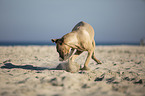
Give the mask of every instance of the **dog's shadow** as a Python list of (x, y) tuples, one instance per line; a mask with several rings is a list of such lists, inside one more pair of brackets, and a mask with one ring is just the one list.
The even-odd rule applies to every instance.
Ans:
[(32, 65), (15, 65), (11, 63), (5, 63), (4, 65), (0, 67), (2, 69), (11, 69), (16, 68), (20, 69), (33, 70), (58, 70), (56, 68), (52, 68), (44, 67), (35, 67)]

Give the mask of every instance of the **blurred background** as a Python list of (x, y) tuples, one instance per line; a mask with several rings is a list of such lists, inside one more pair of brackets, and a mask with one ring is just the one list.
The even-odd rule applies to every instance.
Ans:
[(60, 38), (65, 34), (71, 32), (72, 28), (80, 21), (84, 21), (92, 25), (95, 31), (95, 38), (96, 44), (139, 44), (141, 38), (145, 38), (145, 0), (0, 0), (0, 45), (9, 44), (52, 44), (50, 39)]

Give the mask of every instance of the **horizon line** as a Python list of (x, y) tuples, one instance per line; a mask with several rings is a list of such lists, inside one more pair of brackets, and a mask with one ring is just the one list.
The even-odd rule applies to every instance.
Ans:
[[(11, 46), (24, 45), (22, 46), (29, 45), (54, 45), (56, 44), (49, 41), (48, 42), (46, 41), (0, 41), (0, 46)], [(109, 42), (100, 41), (95, 43), (97, 44), (95, 45), (140, 45), (140, 42), (123, 42), (125, 41), (115, 42), (116, 41), (112, 42), (111, 41)]]

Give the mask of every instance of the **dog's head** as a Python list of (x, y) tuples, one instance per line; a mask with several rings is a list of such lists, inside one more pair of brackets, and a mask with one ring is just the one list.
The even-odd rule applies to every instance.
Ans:
[(67, 45), (65, 44), (63, 39), (51, 39), (51, 41), (56, 43), (56, 47), (58, 54), (59, 52), (59, 57), (61, 58), (60, 61), (64, 61), (68, 59), (70, 57), (70, 53), (71, 49), (70, 51), (71, 48)]

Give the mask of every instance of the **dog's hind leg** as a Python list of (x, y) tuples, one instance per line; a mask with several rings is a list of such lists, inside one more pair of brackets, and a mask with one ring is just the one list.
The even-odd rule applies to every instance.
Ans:
[(98, 64), (102, 64), (101, 61), (96, 58), (94, 53), (93, 51), (92, 58), (92, 59), (98, 63)]
[(95, 41), (93, 40), (92, 44), (94, 48), (92, 55), (92, 59), (98, 63), (99, 64), (103, 64), (99, 61), (101, 60), (98, 60), (95, 56), (94, 49), (95, 51)]

